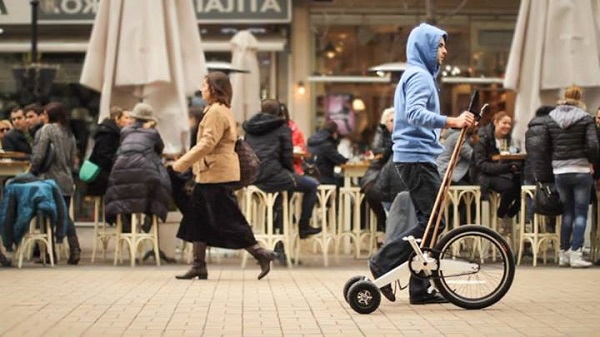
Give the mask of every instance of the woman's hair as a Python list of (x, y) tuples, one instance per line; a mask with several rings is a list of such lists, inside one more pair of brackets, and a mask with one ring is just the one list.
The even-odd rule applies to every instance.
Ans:
[(289, 122), (290, 120), (290, 118), (289, 111), (287, 107), (284, 103), (280, 103), (280, 107), (281, 115), (284, 119), (285, 117), (286, 122)]
[(122, 117), (124, 110), (124, 109), (118, 106), (114, 106), (110, 108), (110, 119), (116, 120)]
[(65, 127), (68, 127), (68, 121), (67, 116), (66, 109), (63, 103), (57, 102), (51, 102), (44, 106), (43, 110), (47, 112), (48, 118), (49, 123), (57, 123)]
[(327, 131), (331, 134), (336, 133), (338, 130), (338, 125), (332, 120), (326, 120), (323, 124), (322, 129)]
[(7, 128), (12, 129), (12, 125), (10, 121), (8, 120), (0, 120), (0, 127), (9, 127)]
[(581, 87), (573, 85), (565, 89), (564, 95), (564, 99), (559, 101), (558, 104), (563, 105), (573, 105), (585, 110), (586, 106), (582, 100), (583, 95), (583, 91)]
[(208, 85), (211, 97), (207, 100), (209, 100), (211, 104), (216, 102), (224, 105), (228, 107), (232, 106), (231, 105), (232, 91), (231, 83), (229, 77), (223, 72), (216, 71), (214, 72), (210, 72), (205, 78)]
[(380, 122), (380, 124), (385, 125), (386, 125), (388, 120), (390, 116), (394, 114), (394, 109), (395, 108), (392, 107), (384, 109), (381, 115)]
[(580, 101), (582, 98), (582, 88), (578, 86), (574, 85), (567, 88), (564, 93), (564, 99), (567, 100), (571, 99), (572, 100)]
[(504, 117), (508, 117), (512, 119), (510, 115), (507, 112), (503, 111), (498, 111), (493, 117), (493, 121), (494, 123), (498, 122), (504, 118)]
[(283, 116), (281, 114), (281, 109), (280, 104), (277, 100), (273, 99), (266, 99), (261, 102), (261, 112), (264, 113), (274, 115), (279, 117)]

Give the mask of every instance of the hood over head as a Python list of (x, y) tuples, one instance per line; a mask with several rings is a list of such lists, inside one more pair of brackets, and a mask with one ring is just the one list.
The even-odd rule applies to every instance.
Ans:
[(268, 133), (276, 129), (285, 124), (286, 124), (286, 120), (284, 118), (270, 114), (264, 113), (258, 113), (242, 124), (242, 128), (247, 134), (254, 135), (260, 135)]
[(425, 23), (422, 23), (411, 31), (407, 43), (407, 63), (410, 65), (416, 65), (426, 69), (434, 76), (437, 75), (439, 68), (437, 57), (439, 42), (442, 37), (447, 41), (447, 33), (439, 28)]

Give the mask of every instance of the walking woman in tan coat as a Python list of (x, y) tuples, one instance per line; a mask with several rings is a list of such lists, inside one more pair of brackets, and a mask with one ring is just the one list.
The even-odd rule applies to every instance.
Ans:
[(197, 144), (171, 166), (175, 172), (183, 172), (192, 165), (195, 176), (195, 183), (189, 204), (183, 215), (177, 237), (193, 244), (193, 261), (191, 269), (183, 275), (175, 276), (179, 279), (207, 279), (208, 275), (205, 260), (205, 251), (207, 246), (235, 249), (246, 249), (258, 262), (261, 268), (261, 272), (258, 277), (259, 280), (268, 274), (272, 260), (276, 258), (276, 253), (259, 246), (247, 221), (241, 211), (233, 193), (232, 184), (240, 180), (239, 159), (233, 148), (237, 138), (236, 124), (230, 109), (232, 90), (228, 76), (221, 72), (211, 72), (205, 78), (202, 89), (202, 96), (207, 102), (204, 116), (198, 128)]

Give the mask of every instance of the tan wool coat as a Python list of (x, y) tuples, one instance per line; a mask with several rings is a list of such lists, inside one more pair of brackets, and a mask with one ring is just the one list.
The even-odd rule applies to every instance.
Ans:
[(181, 172), (193, 165), (193, 171), (195, 175), (195, 181), (198, 183), (222, 183), (239, 181), (240, 177), (239, 164), (239, 159), (237, 154), (234, 150), (234, 146), (237, 139), (237, 135), (236, 124), (230, 109), (222, 104), (214, 103), (207, 109), (198, 129), (196, 145), (178, 160), (173, 165), (174, 170)]

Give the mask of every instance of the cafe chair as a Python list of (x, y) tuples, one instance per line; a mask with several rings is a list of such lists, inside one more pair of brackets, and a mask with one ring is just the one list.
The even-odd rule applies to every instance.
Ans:
[[(292, 241), (293, 234), (289, 219), (289, 209), (288, 194), (286, 191), (280, 192), (268, 193), (263, 191), (255, 185), (250, 185), (245, 188), (243, 213), (245, 214), (246, 218), (253, 230), (255, 238), (263, 247), (274, 250), (277, 243), (282, 242), (286, 251), (286, 260), (288, 268), (292, 268), (292, 260), (291, 255), (294, 251), (292, 245)], [(274, 208), (275, 202), (280, 193), (282, 194), (283, 218), (283, 233), (274, 228)], [(248, 254), (245, 250), (242, 254), (242, 268), (245, 268), (247, 260)]]
[[(335, 255), (339, 260), (339, 250), (343, 240), (347, 240), (343, 243), (347, 245), (349, 239), (354, 252), (354, 257), (360, 259), (361, 255), (362, 242), (367, 238), (369, 243), (372, 243), (370, 225), (367, 230), (361, 230), (361, 215), (363, 211), (361, 206), (365, 196), (360, 190), (360, 187), (343, 187), (339, 189), (340, 196), (339, 201), (339, 207), (337, 233), (335, 244)], [(371, 248), (366, 247), (368, 251)]]
[(94, 239), (91, 259), (91, 263), (94, 263), (99, 246), (101, 246), (103, 260), (106, 261), (109, 241), (117, 238), (117, 232), (116, 228), (106, 223), (104, 215), (105, 213), (105, 208), (104, 201), (102, 196), (93, 196), (92, 199), (94, 203), (94, 233), (93, 235)]
[(526, 216), (527, 198), (534, 200), (536, 189), (536, 185), (525, 185), (521, 187), (521, 208), (519, 220), (520, 224), (519, 247), (517, 261), (517, 265), (520, 265), (524, 249), (525, 242), (530, 242), (533, 259), (533, 267), (537, 265), (538, 254), (542, 253), (544, 264), (547, 264), (547, 252), (550, 246), (554, 251), (554, 260), (558, 264), (558, 255), (560, 244), (560, 217), (556, 217), (556, 223), (554, 231), (548, 231), (547, 221), (548, 217), (534, 213), (531, 223), (526, 223)]
[(131, 214), (131, 227), (130, 232), (124, 232), (122, 219), (124, 214), (117, 214), (116, 235), (116, 240), (114, 260), (115, 267), (118, 263), (123, 261), (122, 256), (123, 244), (127, 244), (131, 267), (135, 267), (138, 252), (141, 247), (141, 243), (148, 241), (151, 243), (154, 255), (154, 258), (157, 266), (160, 266), (161, 262), (158, 240), (158, 219), (156, 215), (151, 215), (151, 225), (148, 232), (146, 234), (142, 229), (143, 219), (149, 215), (139, 213)]
[(45, 265), (46, 261), (46, 254), (49, 258), (50, 266), (54, 266), (54, 255), (52, 241), (53, 243), (53, 232), (51, 224), (51, 220), (40, 212), (38, 212), (37, 216), (30, 221), (29, 229), (22, 239), (17, 250), (16, 255), (18, 261), (17, 268), (22, 268), (24, 255), (29, 254), (30, 251), (35, 243), (38, 242), (40, 249), (40, 257)]
[[(310, 236), (301, 241), (298, 234), (295, 238), (296, 257), (296, 266), (299, 260), (301, 242), (308, 242), (312, 245), (313, 253), (319, 250), (323, 258), (323, 266), (329, 267), (329, 258), (330, 246), (334, 250), (337, 237), (336, 197), (336, 185), (323, 184), (318, 186), (317, 191), (317, 203), (314, 210), (312, 221), (314, 227), (321, 227), (322, 231), (318, 234)], [(340, 259), (336, 256), (338, 260)]]

